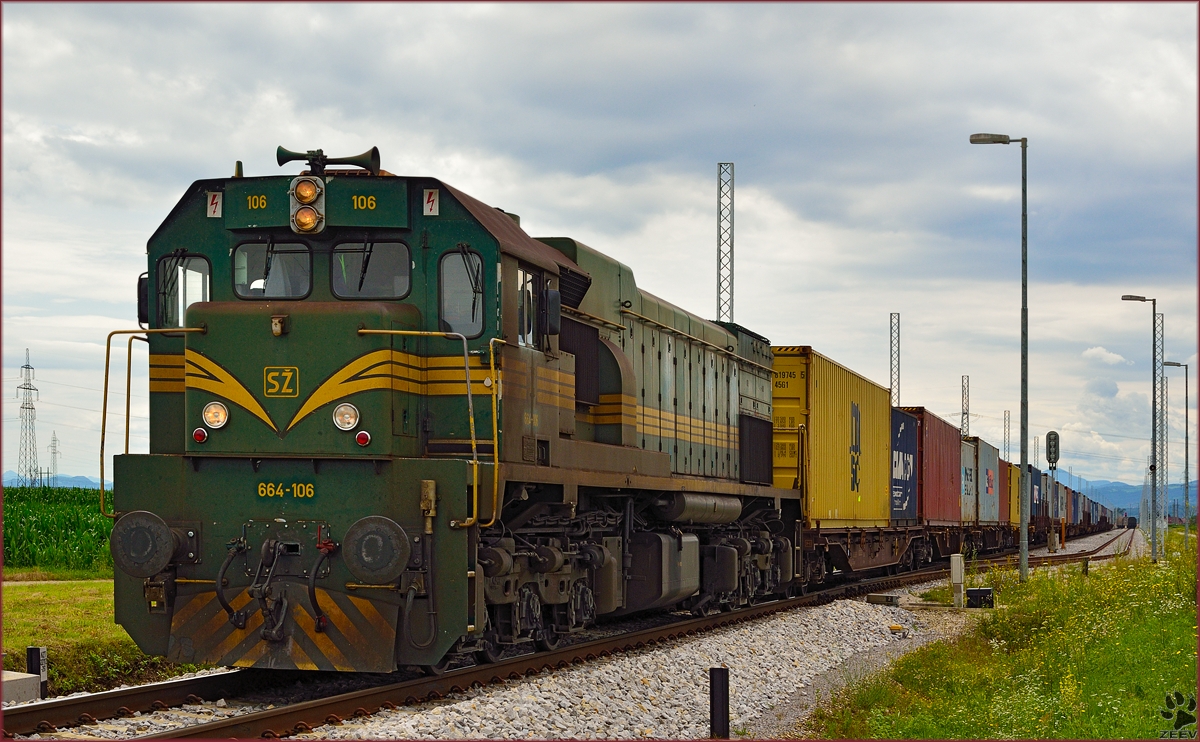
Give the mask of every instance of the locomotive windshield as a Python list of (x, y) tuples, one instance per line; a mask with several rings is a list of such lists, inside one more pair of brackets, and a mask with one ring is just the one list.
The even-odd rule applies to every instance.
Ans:
[(478, 253), (464, 249), (443, 255), (440, 262), (440, 315), (442, 331), (456, 332), (468, 337), (475, 337), (481, 334), (483, 329), (483, 299), (482, 260)]
[(333, 294), (339, 298), (354, 299), (399, 299), (407, 295), (411, 284), (410, 258), (407, 246), (397, 242), (344, 243), (337, 245), (333, 251), (331, 277)]
[(312, 267), (310, 249), (302, 244), (269, 242), (244, 244), (237, 247), (234, 253), (234, 290), (240, 298), (301, 298), (308, 295), (311, 288)]

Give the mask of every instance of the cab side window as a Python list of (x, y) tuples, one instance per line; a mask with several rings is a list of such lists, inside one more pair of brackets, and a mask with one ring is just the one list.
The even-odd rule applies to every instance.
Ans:
[(538, 319), (538, 305), (542, 292), (542, 277), (540, 272), (521, 267), (518, 271), (518, 345), (526, 347), (541, 348), (540, 329)]
[(444, 254), (439, 263), (440, 286), (439, 309), (441, 331), (459, 333), (469, 338), (478, 336), (483, 332), (484, 318), (483, 266), (481, 255), (464, 248)]
[(156, 268), (157, 284), (157, 310), (159, 326), (164, 328), (183, 327), (187, 307), (194, 303), (210, 301), (211, 268), (206, 258), (184, 253), (177, 253), (160, 259)]

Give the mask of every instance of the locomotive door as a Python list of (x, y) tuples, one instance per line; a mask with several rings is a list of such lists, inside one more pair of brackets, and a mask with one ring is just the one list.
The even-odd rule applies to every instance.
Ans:
[(702, 472), (708, 476), (716, 476), (716, 448), (717, 444), (716, 427), (716, 354), (712, 351), (706, 348), (702, 352), (701, 376), (703, 385), (703, 396), (701, 401), (704, 426), (704, 435), (701, 454)]
[[(415, 350), (421, 345), (415, 337), (391, 336), (391, 345), (396, 361), (393, 365), (393, 375), (401, 378), (392, 381), (392, 432), (399, 447), (397, 453), (402, 456), (421, 456), (419, 432), (422, 412), (421, 405), (422, 396), (418, 393), (421, 373), (415, 362)], [(393, 320), (390, 328), (396, 330), (409, 330), (416, 329), (410, 324)]]
[(692, 428), (689, 407), (690, 391), (688, 363), (688, 341), (676, 339), (673, 357), (675, 382), (673, 405), (676, 439), (674, 448), (676, 452), (673, 471), (677, 473), (690, 473), (690, 468), (692, 439), (691, 432)]
[(658, 381), (660, 404), (660, 430), (662, 450), (670, 455), (672, 471), (678, 473), (678, 445), (676, 415), (677, 411), (676, 400), (676, 367), (674, 350), (676, 341), (670, 335), (663, 333), (659, 347), (659, 377)]

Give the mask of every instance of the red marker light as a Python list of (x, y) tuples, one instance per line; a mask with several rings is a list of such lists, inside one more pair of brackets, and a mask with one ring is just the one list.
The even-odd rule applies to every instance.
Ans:
[(201, 428), (196, 428), (193, 433), (193, 439), (198, 443), (203, 443), (207, 440), (208, 434), (205, 429)]
[(367, 431), (363, 430), (358, 432), (355, 437), (356, 442), (361, 446), (366, 446), (370, 443), (371, 439), (370, 435)]

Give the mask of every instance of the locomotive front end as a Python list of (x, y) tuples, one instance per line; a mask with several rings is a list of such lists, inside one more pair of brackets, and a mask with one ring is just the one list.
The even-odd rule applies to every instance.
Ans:
[[(310, 172), (294, 177), (197, 182), (150, 241), (143, 320), (149, 324), (151, 451), (114, 456), (116, 617), (143, 650), (174, 662), (292, 669), (389, 672), (404, 664), (436, 667), (455, 642), (475, 631), (482, 596), (467, 557), (476, 516), (489, 516), (496, 371), (489, 365), (485, 307), (495, 311), (484, 290), (488, 235), (464, 220), (443, 229), (419, 221), (429, 189), (413, 189), (408, 181), (374, 171), (326, 171), (327, 158), (310, 159)], [(448, 456), (428, 456), (431, 441), (447, 441)]]

